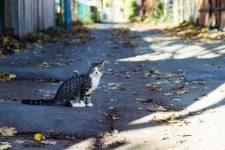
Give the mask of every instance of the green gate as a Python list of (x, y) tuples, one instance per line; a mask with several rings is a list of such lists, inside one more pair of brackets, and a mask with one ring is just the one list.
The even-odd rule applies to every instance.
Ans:
[(1, 35), (4, 31), (4, 0), (0, 0), (0, 33)]
[(77, 12), (78, 20), (81, 22), (85, 24), (91, 24), (95, 22), (99, 22), (100, 20), (100, 16), (97, 6), (90, 6), (84, 3), (82, 3), (78, 1), (77, 4)]

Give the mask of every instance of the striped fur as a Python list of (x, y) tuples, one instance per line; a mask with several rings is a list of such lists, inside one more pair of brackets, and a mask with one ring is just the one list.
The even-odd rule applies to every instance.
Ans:
[(79, 98), (79, 102), (84, 101), (84, 104), (86, 104), (86, 106), (93, 106), (90, 102), (90, 97), (92, 93), (97, 87), (98, 85), (103, 72), (104, 60), (103, 61), (99, 63), (95, 63), (91, 64), (89, 70), (86, 74), (82, 74), (74, 76), (62, 83), (53, 99), (45, 100), (41, 99), (37, 100), (24, 100), (20, 101), (24, 104), (37, 105), (54, 105), (58, 103), (67, 106), (73, 106), (74, 104), (73, 100), (76, 98)]

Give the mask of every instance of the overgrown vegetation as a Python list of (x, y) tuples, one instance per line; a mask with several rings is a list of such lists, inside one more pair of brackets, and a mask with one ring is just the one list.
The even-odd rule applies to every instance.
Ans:
[(123, 8), (124, 12), (124, 17), (130, 21), (134, 21), (134, 17), (135, 17), (137, 12), (135, 11), (137, 11), (137, 7), (136, 0), (124, 0), (124, 10)]
[(161, 0), (154, 0), (156, 1), (146, 0), (142, 1), (142, 3), (140, 7), (137, 3), (137, 0), (124, 0), (123, 3), (124, 17), (130, 21), (130, 22), (139, 21), (149, 22), (156, 23), (172, 22), (173, 21), (173, 17), (172, 13), (167, 10), (165, 2)]
[(92, 11), (91, 13), (90, 10), (87, 14), (87, 15), (85, 19), (81, 19), (80, 22), (83, 24), (94, 24), (93, 15), (94, 15)]
[(145, 17), (146, 17), (144, 21), (146, 22), (159, 23), (172, 22), (173, 20), (173, 16), (171, 12), (167, 12), (169, 11), (167, 10), (164, 1), (162, 1), (160, 0), (158, 3), (154, 4), (153, 3), (151, 7), (152, 12), (150, 16), (146, 15)]

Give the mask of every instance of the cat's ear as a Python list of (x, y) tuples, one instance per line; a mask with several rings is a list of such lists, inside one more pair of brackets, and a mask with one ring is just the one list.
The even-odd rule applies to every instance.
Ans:
[(105, 62), (105, 60), (103, 60), (99, 63), (103, 66), (104, 66)]
[(88, 66), (91, 67), (92, 65), (90, 61), (88, 61)]

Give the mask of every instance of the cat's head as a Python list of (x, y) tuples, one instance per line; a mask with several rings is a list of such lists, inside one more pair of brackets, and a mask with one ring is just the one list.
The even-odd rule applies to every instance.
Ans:
[(89, 74), (91, 74), (95, 76), (101, 75), (100, 76), (103, 74), (103, 70), (105, 61), (103, 59), (101, 62), (97, 63), (88, 63), (90, 68), (89, 69)]

